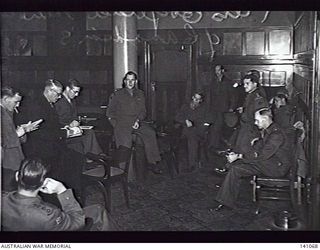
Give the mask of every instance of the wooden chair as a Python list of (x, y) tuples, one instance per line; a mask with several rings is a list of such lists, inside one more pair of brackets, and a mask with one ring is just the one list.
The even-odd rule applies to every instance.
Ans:
[(82, 189), (82, 200), (84, 201), (86, 197), (86, 187), (90, 185), (95, 185), (99, 188), (103, 195), (106, 209), (111, 213), (111, 188), (112, 184), (116, 183), (120, 183), (122, 185), (124, 196), (126, 203), (127, 207), (129, 207), (128, 184), (128, 175), (129, 167), (131, 159), (132, 152), (132, 148), (128, 148), (123, 146), (121, 146), (114, 151), (113, 156), (108, 159), (102, 159), (95, 155), (91, 154), (85, 155), (100, 165), (92, 169), (83, 171), (81, 177)]
[(261, 176), (253, 176), (251, 181), (253, 193), (253, 201), (257, 203), (256, 215), (260, 213), (260, 200), (287, 200), (292, 202), (293, 207), (300, 206), (302, 203), (302, 190), (305, 186), (303, 183), (303, 178), (307, 174), (301, 174), (302, 172), (306, 173), (307, 172), (301, 168), (306, 168), (306, 161), (305, 157), (301, 157), (301, 150), (303, 150), (301, 142), (297, 142), (294, 148), (293, 156), (294, 159), (287, 175), (281, 178), (277, 178)]

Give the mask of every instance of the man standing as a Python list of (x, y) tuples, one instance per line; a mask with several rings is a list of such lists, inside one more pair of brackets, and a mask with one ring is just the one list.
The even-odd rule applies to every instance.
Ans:
[(48, 165), (52, 165), (51, 174), (56, 178), (60, 178), (59, 173), (59, 165), (62, 153), (67, 153), (65, 142), (65, 139), (73, 134), (73, 130), (62, 130), (59, 121), (58, 115), (54, 107), (54, 105), (61, 97), (63, 87), (60, 82), (54, 79), (48, 79), (45, 83), (44, 91), (33, 105), (29, 107), (29, 116), (35, 119), (43, 119), (40, 129), (36, 131), (30, 137), (26, 149), (28, 153), (27, 156), (33, 158), (35, 157), (43, 159)]
[(224, 67), (221, 65), (215, 65), (214, 71), (214, 75), (212, 83), (210, 87), (210, 95), (207, 101), (209, 103), (208, 107), (208, 111), (213, 112), (215, 123), (210, 129), (210, 134), (209, 147), (211, 147), (215, 150), (221, 148), (222, 134), (224, 126), (223, 115), (226, 112), (232, 111), (235, 107), (235, 103), (236, 101), (234, 91), (230, 82), (224, 75)]
[(123, 78), (123, 83), (124, 87), (114, 92), (114, 94), (110, 96), (109, 103), (106, 114), (111, 124), (114, 128), (114, 134), (117, 147), (121, 145), (130, 148), (132, 144), (132, 134), (133, 132), (141, 138), (144, 144), (144, 147), (147, 160), (150, 165), (150, 170), (159, 175), (162, 171), (157, 163), (161, 161), (160, 154), (155, 132), (147, 123), (143, 122), (146, 116), (145, 98), (143, 92), (137, 88), (138, 79), (136, 72), (128, 71)]
[(14, 90), (10, 87), (3, 87), (1, 90), (1, 98), (0, 102), (1, 108), (1, 156), (2, 178), (2, 188), (6, 191), (10, 191), (14, 189), (14, 172), (18, 169), (21, 162), (24, 159), (24, 155), (21, 146), (21, 142), (25, 142), (26, 138), (26, 133), (37, 129), (38, 125), (32, 124), (30, 123), (21, 125), (17, 127), (14, 123), (13, 118), (13, 114), (19, 106), (22, 99), (19, 93)]
[(228, 162), (231, 163), (229, 171), (217, 195), (216, 200), (221, 204), (212, 210), (219, 211), (225, 206), (232, 208), (236, 207), (236, 202), (240, 188), (240, 181), (242, 177), (260, 174), (271, 177), (282, 177), (288, 173), (290, 165), (290, 146), (284, 132), (277, 124), (273, 122), (271, 111), (267, 108), (264, 108), (255, 112), (255, 124), (261, 131), (262, 129), (260, 138), (252, 141), (253, 146), (251, 151), (245, 153), (231, 152), (227, 157)]
[(201, 104), (203, 100), (202, 94), (196, 93), (192, 97), (192, 101), (188, 104), (184, 104), (176, 115), (175, 120), (180, 123), (183, 127), (182, 136), (186, 136), (188, 143), (188, 154), (189, 170), (191, 171), (195, 169), (198, 165), (199, 158), (198, 155), (199, 145), (200, 141), (205, 141), (207, 136), (209, 127), (213, 121), (211, 117), (209, 112), (207, 112), (206, 106)]
[(254, 112), (260, 107), (267, 107), (268, 103), (267, 99), (261, 91), (259, 85), (259, 79), (253, 74), (249, 74), (251, 75), (246, 75), (243, 79), (243, 83), (245, 91), (247, 94), (243, 107), (238, 108), (239, 113), (241, 113), (240, 122), (240, 126), (233, 136), (233, 149), (239, 152), (244, 153), (249, 151), (251, 147), (250, 141), (255, 138), (259, 136), (259, 131), (254, 125)]
[[(81, 125), (78, 119), (78, 114), (76, 104), (74, 100), (79, 94), (81, 89), (79, 82), (75, 79), (70, 79), (67, 84), (62, 94), (62, 98), (54, 104), (56, 110), (58, 114), (59, 120), (62, 126), (77, 127)], [(98, 155), (103, 153), (101, 148), (97, 141), (95, 134), (93, 130), (85, 130), (83, 134), (79, 137), (69, 138), (67, 141), (67, 146), (72, 149), (82, 154), (91, 153)], [(74, 144), (81, 144), (81, 149), (78, 147), (73, 147)]]

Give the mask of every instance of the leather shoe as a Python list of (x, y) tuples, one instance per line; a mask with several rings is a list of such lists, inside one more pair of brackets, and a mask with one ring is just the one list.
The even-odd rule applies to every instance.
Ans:
[(224, 205), (220, 204), (219, 205), (213, 208), (210, 208), (209, 210), (211, 213), (224, 211), (232, 209)]

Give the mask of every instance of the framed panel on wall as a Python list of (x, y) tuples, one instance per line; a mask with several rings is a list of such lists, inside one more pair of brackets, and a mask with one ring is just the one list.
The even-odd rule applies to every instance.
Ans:
[(231, 33), (224, 33), (223, 36), (223, 55), (241, 55), (242, 53), (242, 33), (240, 32), (235, 32)]
[(289, 30), (274, 30), (269, 32), (269, 54), (272, 55), (289, 55), (291, 52), (291, 31)]
[(247, 55), (264, 55), (265, 53), (265, 32), (246, 32), (245, 39), (246, 56)]

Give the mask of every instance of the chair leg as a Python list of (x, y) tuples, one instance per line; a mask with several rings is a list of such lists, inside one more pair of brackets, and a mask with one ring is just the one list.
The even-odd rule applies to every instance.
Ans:
[(302, 204), (302, 189), (301, 191), (302, 186), (302, 182), (301, 178), (302, 180), (301, 176), (297, 176), (297, 204), (300, 205)]
[(105, 186), (102, 182), (98, 181), (98, 186), (102, 193), (104, 198), (105, 207), (110, 214), (111, 212), (111, 184), (106, 184)]
[(165, 152), (163, 155), (163, 157), (164, 161), (163, 161), (167, 168), (171, 178), (172, 180), (174, 177), (174, 172), (172, 164), (172, 160), (169, 154), (171, 153), (169, 152)]
[(130, 207), (129, 202), (129, 196), (128, 187), (128, 183), (127, 178), (122, 178), (122, 180), (121, 181), (124, 194), (125, 201), (128, 208)]
[(179, 163), (178, 161), (176, 152), (172, 150), (171, 154), (172, 158), (172, 162), (175, 168), (177, 174), (181, 173), (180, 172), (179, 167)]
[(256, 176), (253, 176), (253, 180), (251, 180), (251, 184), (253, 185), (252, 191), (253, 193), (253, 202), (257, 202), (257, 193), (256, 195), (257, 189), (256, 177), (257, 178)]

